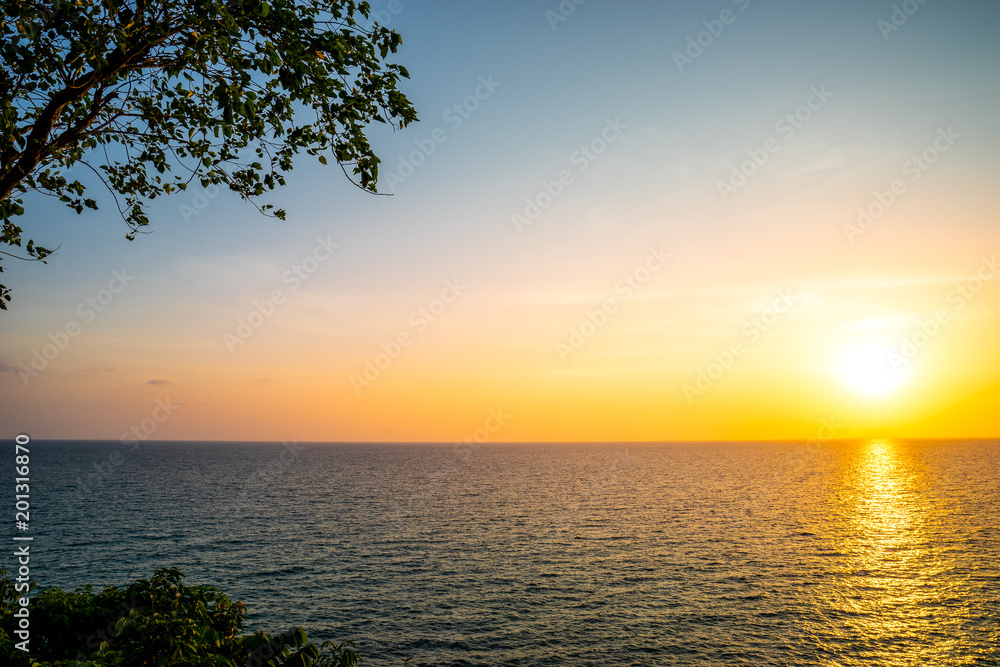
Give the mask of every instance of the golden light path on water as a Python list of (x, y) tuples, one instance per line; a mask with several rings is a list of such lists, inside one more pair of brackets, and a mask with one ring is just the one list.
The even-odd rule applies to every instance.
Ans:
[[(839, 625), (844, 638), (860, 649), (860, 657), (875, 664), (893, 666), (973, 664), (971, 656), (963, 655), (963, 639), (968, 637), (967, 581), (966, 554), (962, 544), (969, 538), (937, 479), (929, 479), (912, 447), (884, 439), (859, 444), (860, 450), (849, 456), (838, 493), (840, 526), (834, 532), (843, 542), (833, 548), (841, 557), (833, 580), (837, 582), (827, 598), (831, 604), (829, 621)], [(825, 663), (843, 665), (841, 660)]]

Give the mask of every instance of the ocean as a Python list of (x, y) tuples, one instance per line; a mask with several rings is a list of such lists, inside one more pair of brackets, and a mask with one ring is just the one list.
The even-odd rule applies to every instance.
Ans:
[(32, 576), (43, 586), (123, 585), (173, 565), (185, 572), (187, 584), (211, 584), (248, 607), (248, 629), (282, 630), (301, 624), (313, 640), (353, 640), (369, 665), (472, 665), (1000, 665), (1000, 441), (866, 440), (812, 444), (781, 442), (427, 445), (421, 444), (217, 443), (31, 441)]

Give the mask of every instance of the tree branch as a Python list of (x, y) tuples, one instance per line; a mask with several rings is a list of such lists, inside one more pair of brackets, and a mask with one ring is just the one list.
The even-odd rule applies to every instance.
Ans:
[[(67, 87), (55, 93), (37, 118), (27, 139), (25, 148), (8, 168), (0, 173), (0, 200), (8, 197), (18, 183), (35, 169), (56, 147), (49, 137), (64, 109), (69, 105), (83, 99), (91, 88), (109, 80), (122, 71), (127, 70), (134, 60), (179, 32), (179, 30), (167, 31), (155, 40), (140, 38), (127, 50), (116, 49), (106, 57), (107, 65), (82, 76)], [(87, 123), (75, 129), (82, 133), (98, 114), (91, 114)]]

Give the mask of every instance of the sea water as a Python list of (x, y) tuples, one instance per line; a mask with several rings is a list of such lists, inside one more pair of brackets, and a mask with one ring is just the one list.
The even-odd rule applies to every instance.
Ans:
[(412, 444), (190, 443), (32, 441), (32, 575), (41, 586), (124, 585), (161, 567), (179, 566), (189, 583), (214, 585), (248, 606), (247, 628), (275, 632), (300, 624), (313, 640), (354, 640), (369, 665), (470, 665), (1000, 665), (1000, 441), (862, 440), (808, 446), (791, 442), (645, 443), (445, 445)]

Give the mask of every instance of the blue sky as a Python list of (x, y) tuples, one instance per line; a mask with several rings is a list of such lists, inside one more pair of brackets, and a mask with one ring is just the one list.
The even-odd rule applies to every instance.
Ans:
[[(167, 394), (189, 406), (163, 424), (156, 437), (244, 439), (458, 439), (491, 405), (524, 403), (502, 438), (519, 439), (641, 439), (738, 436), (805, 437), (828, 404), (854, 417), (855, 432), (946, 433), (970, 414), (917, 389), (905, 406), (865, 405), (839, 395), (824, 401), (826, 359), (848, 332), (880, 327), (895, 344), (948, 294), (947, 285), (976, 270), (982, 256), (999, 249), (997, 176), (1000, 6), (986, 1), (896, 3), (917, 10), (892, 32), (893, 2), (569, 2), (559, 3), (375, 2), (372, 9), (404, 38), (397, 60), (411, 71), (404, 87), (422, 122), (396, 133), (372, 129), (387, 197), (370, 196), (348, 184), (338, 169), (301, 157), (285, 188), (264, 199), (288, 209), (287, 223), (267, 218), (229, 194), (172, 196), (151, 207), (151, 233), (129, 243), (105, 196), (102, 211), (81, 216), (47, 202), (32, 202), (22, 226), (36, 242), (62, 246), (47, 266), (6, 264), (16, 300), (0, 327), (0, 356), (9, 367), (0, 384), (7, 430), (34, 430), (39, 436), (113, 438)], [(967, 407), (995, 385), (995, 358), (986, 334), (998, 297), (994, 288), (960, 314), (972, 324), (953, 327), (924, 375), (961, 386)], [(683, 387), (780, 288), (794, 288), (806, 304), (695, 407), (684, 402)], [(554, 348), (653, 248), (664, 248), (673, 257), (569, 363)], [(390, 339), (411, 329), (410, 316), (456, 278), (468, 289), (361, 395), (351, 381)], [(25, 384), (16, 372), (101, 289), (122, 269), (135, 278), (45, 370)], [(276, 288), (288, 299), (234, 351), (223, 338)], [(852, 238), (844, 231), (894, 180), (905, 180), (905, 190), (865, 234)], [(339, 245), (294, 291), (281, 277), (314, 252), (319, 238)], [(565, 172), (571, 176), (553, 202), (519, 232), (511, 221)], [(767, 144), (778, 148), (724, 201), (718, 185)], [(931, 149), (941, 133), (954, 138), (916, 181), (902, 170), (910, 157)], [(790, 368), (772, 397), (752, 390), (774, 375), (785, 357)], [(779, 122), (812, 100), (814, 107), (790, 134)], [(420, 164), (402, 181), (390, 178), (416, 152)], [(920, 421), (928, 404), (940, 405), (941, 423)], [(749, 415), (721, 428), (718, 411)], [(790, 413), (787, 392), (811, 398)], [(985, 354), (947, 362), (951, 349)], [(601, 154), (581, 160), (581, 146), (603, 146)], [(582, 409), (593, 417), (568, 423), (566, 415)], [(679, 68), (677, 52), (697, 55)], [(689, 38), (706, 45), (689, 52)]]

